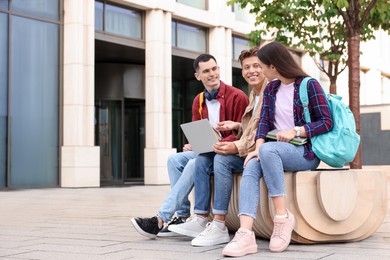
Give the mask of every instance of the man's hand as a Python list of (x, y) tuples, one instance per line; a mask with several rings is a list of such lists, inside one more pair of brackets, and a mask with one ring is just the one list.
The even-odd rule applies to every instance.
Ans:
[(238, 150), (236, 146), (233, 142), (220, 142), (213, 145), (213, 151), (218, 154), (225, 154), (223, 155), (230, 154), (237, 154), (238, 152)]
[(183, 147), (183, 151), (192, 151), (192, 146), (189, 144), (185, 144)]
[(225, 121), (221, 122), (218, 122), (215, 128), (216, 130), (220, 131), (224, 131), (235, 130), (233, 129), (238, 130), (240, 126), (240, 124), (239, 122), (229, 121)]
[(245, 158), (244, 165), (244, 169), (249, 160), (253, 158), (257, 158), (258, 160), (258, 154), (257, 150), (255, 150), (253, 151), (248, 153), (247, 157)]

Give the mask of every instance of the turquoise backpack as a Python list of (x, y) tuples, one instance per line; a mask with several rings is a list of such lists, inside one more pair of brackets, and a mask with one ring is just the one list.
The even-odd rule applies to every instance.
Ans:
[[(350, 109), (341, 101), (342, 97), (332, 94), (327, 95), (330, 107), (334, 125), (332, 130), (326, 133), (320, 135), (314, 136), (310, 139), (312, 144), (313, 151), (318, 158), (327, 164), (333, 167), (343, 167), (345, 163), (352, 162), (358, 150), (360, 142), (360, 137), (356, 132), (356, 128), (354, 116)], [(306, 77), (301, 82), (299, 91), (300, 99), (304, 109), (304, 116), (306, 123), (311, 122), (309, 110), (308, 108), (309, 102), (307, 91), (307, 84), (311, 77)]]

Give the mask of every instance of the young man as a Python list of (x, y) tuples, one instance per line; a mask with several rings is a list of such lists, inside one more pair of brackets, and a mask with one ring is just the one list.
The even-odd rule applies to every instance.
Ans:
[[(213, 146), (214, 153), (200, 154), (195, 161), (195, 206), (194, 213), (197, 215), (185, 223), (178, 225), (169, 227), (170, 230), (176, 233), (188, 236), (195, 237), (191, 243), (194, 246), (209, 246), (226, 243), (230, 241), (229, 233), (225, 225), (225, 219), (227, 212), (231, 194), (232, 186), (232, 172), (243, 171), (244, 160), (247, 154), (255, 149), (255, 136), (259, 120), (263, 93), (267, 81), (261, 71), (257, 54), (258, 48), (254, 47), (249, 50), (243, 50), (239, 57), (242, 68), (242, 75), (247, 82), (252, 88), (251, 96), (251, 101), (244, 114), (240, 123), (228, 121), (218, 123), (217, 130), (222, 131), (227, 130), (231, 130), (235, 131), (240, 139), (233, 142), (221, 142)], [(213, 210), (214, 216), (213, 221), (208, 224), (208, 217), (210, 209), (211, 189), (210, 176), (213, 171), (214, 177), (214, 197)], [(251, 238), (255, 241), (255, 237), (252, 231)], [(210, 162), (210, 158), (213, 158), (213, 162)]]
[[(220, 71), (215, 58), (211, 55), (207, 54), (202, 54), (195, 59), (194, 66), (196, 79), (202, 82), (205, 88), (204, 92), (197, 95), (193, 101), (192, 110), (192, 121), (208, 118), (212, 127), (217, 127), (218, 122), (227, 120), (239, 123), (249, 101), (245, 93), (234, 87), (227, 85), (220, 80)], [(176, 212), (177, 217), (170, 222), (167, 227), (182, 223), (184, 219), (190, 216), (190, 204), (188, 200), (188, 196), (194, 184), (194, 167), (195, 159), (198, 155), (193, 152), (190, 145), (186, 144), (183, 148), (184, 152), (171, 155), (168, 159), (168, 172), (170, 179), (172, 189), (163, 203), (155, 217), (147, 218), (132, 218), (131, 222), (135, 228), (140, 234), (154, 239), (158, 233), (161, 236), (169, 236), (169, 229), (164, 229), (165, 232), (161, 232), (165, 223), (168, 223)], [(229, 142), (237, 140), (233, 131), (223, 129), (221, 132), (223, 142)]]

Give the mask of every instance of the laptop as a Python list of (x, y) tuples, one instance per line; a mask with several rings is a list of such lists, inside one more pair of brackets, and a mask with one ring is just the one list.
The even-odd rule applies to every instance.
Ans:
[(212, 145), (216, 143), (220, 140), (218, 131), (214, 130), (207, 119), (200, 120), (182, 124), (180, 125), (189, 143), (192, 147), (192, 150), (197, 153), (203, 153), (212, 152)]

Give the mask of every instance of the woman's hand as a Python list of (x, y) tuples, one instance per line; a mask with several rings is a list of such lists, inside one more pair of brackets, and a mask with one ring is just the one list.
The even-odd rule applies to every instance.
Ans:
[(192, 151), (192, 146), (189, 144), (185, 144), (183, 147), (183, 151)]
[(276, 134), (276, 140), (280, 142), (288, 142), (292, 140), (295, 137), (296, 133), (294, 129), (288, 129), (290, 130), (285, 130), (281, 131)]
[(215, 128), (216, 130), (221, 131), (225, 131), (234, 130), (234, 129), (238, 130), (240, 126), (240, 124), (239, 122), (229, 121), (224, 121), (222, 122), (218, 122)]

